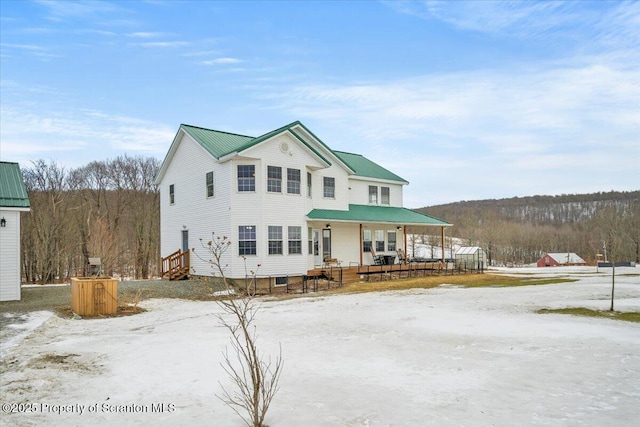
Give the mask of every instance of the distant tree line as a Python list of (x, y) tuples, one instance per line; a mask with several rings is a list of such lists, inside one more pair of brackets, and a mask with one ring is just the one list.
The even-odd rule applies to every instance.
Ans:
[[(24, 281), (28, 283), (51, 283), (67, 281), (70, 277), (86, 275), (89, 258), (100, 258), (104, 275), (142, 279), (157, 275), (159, 256), (159, 193), (154, 181), (161, 163), (155, 158), (131, 157), (124, 155), (111, 160), (92, 162), (76, 169), (68, 169), (51, 161), (38, 160), (22, 170), (31, 202), (31, 211), (22, 215), (21, 244)], [(498, 200), (466, 201), (417, 209), (455, 224), (447, 233), (446, 248), (452, 247), (451, 236), (461, 238), (469, 245), (479, 245), (486, 249), (493, 265), (521, 265), (536, 262), (545, 252), (575, 252), (589, 262), (594, 262), (597, 254), (607, 253), (608, 260), (640, 262), (640, 191), (556, 196), (539, 196)], [(439, 246), (439, 236), (421, 236), (421, 240)]]
[(86, 275), (90, 257), (100, 258), (104, 275), (139, 278), (148, 278), (157, 271), (159, 252), (159, 196), (154, 180), (159, 168), (159, 162), (156, 158), (130, 157), (125, 155), (112, 160), (95, 161), (76, 169), (68, 169), (55, 163), (42, 160), (34, 161), (31, 167), (22, 169), (31, 204), (31, 210), (22, 216), (21, 245), (24, 280), (29, 283), (53, 283), (65, 281), (70, 277)]
[(626, 192), (612, 192), (576, 195), (540, 196), (494, 200), (466, 201), (423, 208), (417, 210), (446, 220), (454, 225), (446, 234), (464, 239), (470, 245), (479, 245), (488, 251), (494, 265), (521, 265), (534, 263), (546, 252), (575, 252), (588, 262), (595, 262), (597, 254), (606, 254), (609, 260), (640, 262), (640, 191)]

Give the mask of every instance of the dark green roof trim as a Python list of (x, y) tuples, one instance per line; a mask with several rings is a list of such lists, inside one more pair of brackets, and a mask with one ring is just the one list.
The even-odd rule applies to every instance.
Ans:
[(0, 207), (15, 208), (30, 208), (30, 202), (25, 184), (18, 163), (8, 162), (0, 162)]
[(369, 222), (388, 223), (400, 225), (425, 225), (448, 226), (452, 225), (440, 219), (405, 208), (401, 207), (374, 206), (350, 204), (348, 211), (323, 209), (315, 209), (307, 214), (307, 218), (311, 220), (357, 222)]
[(408, 184), (408, 182), (402, 178), (363, 156), (359, 154), (350, 153), (339, 151), (333, 151), (336, 156), (344, 163), (355, 172), (356, 175), (364, 177), (391, 181), (400, 182), (404, 184)]

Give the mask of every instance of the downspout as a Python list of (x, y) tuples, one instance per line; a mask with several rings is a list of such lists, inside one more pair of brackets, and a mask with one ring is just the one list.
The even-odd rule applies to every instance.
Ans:
[(363, 264), (363, 228), (362, 224), (359, 224), (359, 262), (362, 267)]
[(442, 263), (445, 263), (445, 228), (443, 225), (441, 228), (441, 236), (442, 254)]

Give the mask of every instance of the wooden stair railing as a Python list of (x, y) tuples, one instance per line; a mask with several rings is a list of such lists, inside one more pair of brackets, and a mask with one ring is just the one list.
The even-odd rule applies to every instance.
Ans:
[(166, 276), (170, 280), (179, 280), (188, 276), (190, 269), (190, 250), (183, 252), (180, 250), (177, 251), (163, 258), (161, 264), (161, 277), (163, 278)]

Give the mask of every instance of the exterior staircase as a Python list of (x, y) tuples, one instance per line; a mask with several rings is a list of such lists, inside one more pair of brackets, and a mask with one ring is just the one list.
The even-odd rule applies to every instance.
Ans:
[(189, 277), (190, 267), (190, 250), (183, 252), (180, 250), (177, 251), (163, 258), (161, 262), (161, 278), (167, 278), (170, 280), (181, 280)]

